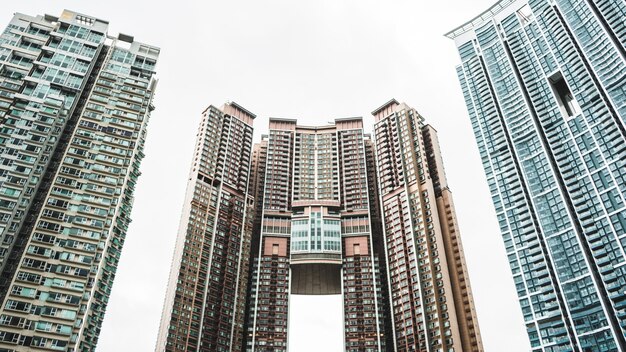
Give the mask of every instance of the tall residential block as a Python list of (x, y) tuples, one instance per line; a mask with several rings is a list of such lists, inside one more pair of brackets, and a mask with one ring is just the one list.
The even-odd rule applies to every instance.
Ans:
[[(251, 145), (253, 115), (234, 103), (228, 104), (221, 110), (209, 107), (201, 125), (164, 312), (157, 351), (287, 351), (289, 347), (290, 295), (342, 295), (344, 351), (483, 351), (453, 208), (443, 169), (435, 131), (411, 108), (392, 100), (376, 112), (375, 140), (364, 131), (362, 117), (340, 118), (321, 126), (300, 125), (296, 119), (269, 118), (269, 131), (256, 145)], [(225, 190), (237, 206), (233, 209), (218, 199)], [(224, 175), (238, 176), (223, 182)], [(222, 219), (224, 227), (218, 232)]]
[(618, 0), (502, 0), (479, 16), (447, 34), (457, 45), (462, 62), (457, 71), (487, 178), (528, 333), (533, 351), (626, 351), (626, 25), (626, 2)]
[(63, 351), (94, 351), (128, 226), (143, 149), (156, 81), (152, 78), (159, 52), (158, 48), (137, 42), (130, 35), (108, 36), (108, 22), (66, 10), (59, 17), (16, 14), (0, 37), (0, 351), (50, 350)]
[(157, 351), (241, 351), (244, 343), (244, 322), (252, 227), (254, 218), (254, 207), (252, 194), (248, 187), (252, 156), (252, 125), (255, 115), (234, 102), (225, 105), (220, 109), (210, 105), (203, 113), (197, 136), (192, 165), (189, 176), (186, 195), (157, 344)]
[(393, 345), (395, 351), (483, 351), (482, 344), (454, 208), (445, 175), (436, 130), (431, 126), (425, 124), (422, 116), (405, 104), (392, 100), (373, 112), (378, 172), (378, 179), (389, 282), (389, 299), (393, 322)]
[(257, 164), (260, 168), (253, 173), (264, 180), (263, 192), (256, 201), (261, 202), (259, 227), (253, 236), (259, 240), (252, 264), (248, 349), (256, 351), (286, 351), (288, 344), (289, 294), (316, 295), (343, 294), (344, 343), (346, 351), (385, 351), (384, 303), (379, 266), (382, 246), (375, 246), (374, 236), (381, 236), (380, 232), (375, 233), (371, 209), (377, 207), (377, 200), (369, 190), (369, 183), (375, 182), (371, 149), (369, 137), (364, 135), (362, 118), (335, 119), (334, 124), (323, 126), (304, 126), (296, 124), (298, 120), (270, 118), (269, 137), (259, 147), (265, 156), (266, 165)]

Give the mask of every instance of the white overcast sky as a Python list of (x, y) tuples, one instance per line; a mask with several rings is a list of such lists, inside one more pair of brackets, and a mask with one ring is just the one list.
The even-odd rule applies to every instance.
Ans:
[[(150, 351), (154, 349), (197, 126), (201, 111), (210, 104), (220, 106), (227, 101), (235, 101), (255, 113), (255, 140), (267, 131), (268, 117), (298, 118), (303, 124), (321, 124), (338, 117), (363, 116), (369, 129), (373, 119), (369, 113), (393, 97), (414, 107), (438, 130), (449, 183), (453, 192), (485, 349), (489, 352), (517, 352), (530, 350), (484, 174), (455, 72), (459, 60), (454, 43), (442, 35), (493, 5), (496, 0), (392, 0), (384, 1), (362, 0), (349, 1), (329, 0), (306, 1), (284, 0), (252, 1), (137, 1), (21, 0), (3, 2), (0, 25), (4, 28), (14, 13), (59, 15), (64, 8), (110, 21), (110, 34), (128, 33), (140, 41), (162, 48), (157, 70), (159, 80), (151, 122), (130, 226), (98, 344), (98, 352), (119, 351)], [(291, 313), (290, 351), (294, 352), (319, 351), (342, 351), (341, 309), (339, 296), (321, 297), (294, 297)]]

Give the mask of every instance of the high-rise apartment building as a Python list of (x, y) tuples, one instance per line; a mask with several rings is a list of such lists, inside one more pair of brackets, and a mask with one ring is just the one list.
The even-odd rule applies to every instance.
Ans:
[(340, 118), (325, 126), (301, 126), (295, 119), (270, 118), (268, 134), (252, 147), (252, 122), (255, 116), (235, 103), (226, 104), (222, 109), (208, 108), (201, 123), (156, 351), (287, 351), (289, 345), (290, 295), (342, 295), (344, 333), (343, 342), (345, 351), (483, 351), (453, 208), (443, 169), (435, 130), (426, 124), (415, 110), (392, 100), (376, 111), (376, 142), (364, 131), (362, 118)]
[(185, 200), (157, 344), (157, 351), (241, 351), (244, 344), (244, 322), (252, 228), (254, 217), (253, 193), (249, 189), (249, 178), (252, 159), (252, 125), (255, 115), (234, 102), (225, 105), (220, 109), (210, 105), (205, 111), (198, 131), (193, 163), (190, 172)]
[(462, 62), (457, 71), (489, 185), (533, 351), (626, 351), (626, 26), (626, 2), (617, 0), (502, 0), (473, 20), (446, 34), (456, 42)]
[(375, 193), (369, 192), (369, 183), (375, 183), (373, 164), (372, 146), (364, 132), (361, 118), (336, 119), (334, 124), (314, 127), (298, 125), (296, 120), (271, 118), (268, 138), (259, 146), (260, 154), (265, 155), (266, 165), (256, 163), (255, 177), (264, 179), (262, 197), (259, 191), (257, 201), (262, 203), (260, 226), (253, 236), (258, 239), (258, 252), (254, 253), (250, 298), (250, 316), (248, 320), (248, 349), (258, 351), (286, 351), (289, 310), (289, 294), (321, 295), (343, 294), (344, 340), (346, 351), (385, 351), (384, 300), (379, 258), (384, 247), (375, 245), (374, 236), (381, 236), (380, 232), (375, 233), (371, 209), (377, 207)]
[(392, 316), (394, 351), (482, 351), (482, 344), (454, 208), (445, 175), (436, 130), (431, 126), (425, 124), (422, 116), (405, 104), (392, 100), (373, 112), (380, 198), (383, 230), (385, 242), (389, 284), (389, 299)]
[(50, 350), (63, 351), (94, 351), (130, 218), (134, 190), (143, 156), (143, 149), (156, 81), (152, 78), (159, 52), (158, 48), (137, 42), (127, 35), (112, 37), (107, 34), (108, 22), (66, 10), (59, 17), (16, 14), (0, 37), (0, 351)]

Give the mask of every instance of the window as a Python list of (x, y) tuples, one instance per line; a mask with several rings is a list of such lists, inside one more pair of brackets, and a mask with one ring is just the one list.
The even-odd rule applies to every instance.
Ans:
[(278, 255), (279, 253), (279, 244), (273, 244), (272, 247), (272, 255)]
[(359, 243), (355, 243), (353, 246), (353, 249), (354, 255), (359, 255), (361, 254), (360, 249), (360, 245)]

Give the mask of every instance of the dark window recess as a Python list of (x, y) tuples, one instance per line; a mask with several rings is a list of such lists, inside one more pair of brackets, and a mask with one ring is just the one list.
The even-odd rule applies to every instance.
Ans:
[(561, 73), (559, 72), (550, 77), (549, 80), (553, 91), (555, 95), (560, 108), (563, 114), (568, 117), (572, 117), (579, 113), (580, 113), (580, 108), (568, 86), (563, 77)]

